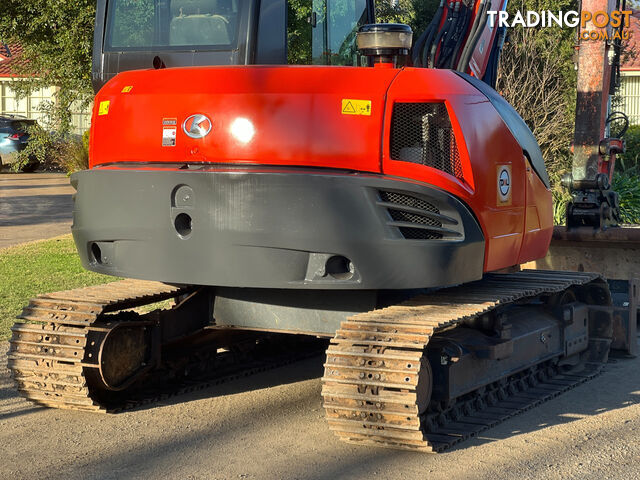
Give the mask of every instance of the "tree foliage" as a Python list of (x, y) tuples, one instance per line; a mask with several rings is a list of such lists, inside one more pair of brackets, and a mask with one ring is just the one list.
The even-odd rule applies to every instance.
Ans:
[(631, 125), (624, 136), (624, 138), (626, 145), (626, 150), (624, 154), (617, 156), (616, 161), (616, 170), (623, 172), (628, 170), (635, 169), (636, 174), (640, 174), (640, 125)]
[[(503, 50), (499, 70), (497, 89), (515, 108), (529, 126), (539, 142), (548, 168), (553, 178), (570, 168), (571, 157), (569, 149), (572, 141), (575, 112), (576, 76), (573, 59), (575, 36), (574, 29), (558, 28), (525, 28), (519, 26), (509, 30), (509, 40)], [(508, 10), (512, 16), (516, 11), (541, 10), (559, 11), (576, 10), (577, 6), (573, 0), (522, 0), (509, 3)]]
[(154, 0), (119, 0), (117, 4), (118, 8), (115, 11), (114, 29), (112, 38), (114, 42), (112, 45), (123, 46), (153, 45), (154, 41)]
[[(572, 197), (560, 184), (561, 176), (571, 169), (572, 158), (570, 150), (574, 131), (576, 95), (576, 73), (574, 63), (575, 30), (567, 28), (526, 28), (519, 26), (508, 30), (508, 40), (503, 49), (496, 88), (524, 119), (539, 142), (551, 181), (554, 201), (554, 220), (558, 225), (564, 222), (566, 207)], [(540, 11), (544, 10), (557, 11), (578, 10), (577, 0), (517, 0), (508, 4), (508, 12), (513, 16), (517, 10), (523, 12), (529, 10)]]
[(312, 13), (312, 3), (308, 0), (291, 0), (287, 1), (289, 29), (289, 34), (287, 39), (288, 63), (304, 65), (312, 63), (311, 37), (312, 27), (310, 22), (310, 18)]
[(92, 100), (91, 77), (91, 59), (95, 6), (95, 0), (3, 0), (0, 12), (0, 41), (7, 43), (18, 43), (22, 45), (24, 62), (18, 64), (16, 73), (25, 76), (14, 85), (18, 95), (23, 96), (38, 88), (56, 86), (55, 102), (45, 106), (51, 123), (48, 127), (62, 133), (69, 133), (71, 126), (71, 106), (75, 103), (80, 108), (86, 106)]
[(414, 40), (425, 30), (436, 11), (439, 4), (439, 0), (399, 0), (395, 3), (385, 0), (380, 0), (376, 2), (376, 17), (378, 22), (385, 23), (403, 23), (411, 26), (414, 33)]

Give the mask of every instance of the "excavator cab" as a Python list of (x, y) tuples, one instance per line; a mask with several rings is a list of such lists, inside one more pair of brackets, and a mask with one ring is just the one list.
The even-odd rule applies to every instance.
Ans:
[(97, 4), (92, 79), (96, 93), (111, 77), (123, 71), (151, 68), (222, 65), (276, 64), (359, 65), (360, 61), (355, 42), (358, 27), (375, 21), (374, 0), (100, 0)]

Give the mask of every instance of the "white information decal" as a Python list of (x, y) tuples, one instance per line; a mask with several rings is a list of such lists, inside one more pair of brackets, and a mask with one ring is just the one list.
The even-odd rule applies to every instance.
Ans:
[(162, 146), (167, 147), (176, 146), (177, 124), (177, 118), (163, 118), (162, 125), (163, 125), (162, 140)]

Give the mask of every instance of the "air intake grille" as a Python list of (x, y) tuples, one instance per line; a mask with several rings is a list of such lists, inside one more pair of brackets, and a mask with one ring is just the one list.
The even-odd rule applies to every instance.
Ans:
[(395, 103), (393, 108), (390, 147), (392, 159), (420, 164), (438, 169), (459, 179), (463, 178), (462, 168), (457, 144), (445, 103)]
[(408, 195), (400, 193), (387, 191), (380, 191), (380, 197), (385, 202), (394, 203), (436, 213), (440, 213), (439, 209), (430, 203), (418, 198)]
[(442, 239), (442, 234), (416, 228), (404, 227), (398, 228), (405, 239), (424, 240)]
[[(441, 221), (414, 211), (409, 211), (401, 209), (403, 207), (408, 207), (412, 210), (424, 211), (426, 213), (440, 214), (439, 209), (435, 206), (428, 202), (419, 198), (400, 193), (387, 191), (379, 191), (380, 198), (383, 202), (398, 205), (398, 209), (390, 207), (386, 208), (390, 217), (397, 222), (412, 223), (417, 225), (434, 227), (439, 228), (443, 226)], [(398, 229), (405, 239), (439, 239), (443, 238), (442, 233), (425, 228), (416, 228), (408, 226), (399, 226)]]
[(389, 213), (394, 220), (399, 221), (414, 223), (433, 226), (441, 227), (442, 223), (436, 220), (418, 214), (406, 212), (398, 210), (393, 209), (389, 209)]

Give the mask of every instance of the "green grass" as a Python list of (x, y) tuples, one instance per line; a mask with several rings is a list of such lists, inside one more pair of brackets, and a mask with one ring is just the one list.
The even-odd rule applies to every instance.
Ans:
[(8, 339), (10, 335), (10, 328), (13, 324), (16, 316), (22, 311), (22, 307), (27, 304), (30, 298), (38, 294), (115, 281), (117, 278), (98, 274), (84, 270), (81, 265), (72, 239), (70, 235), (52, 239), (24, 244), (0, 250), (0, 340)]

